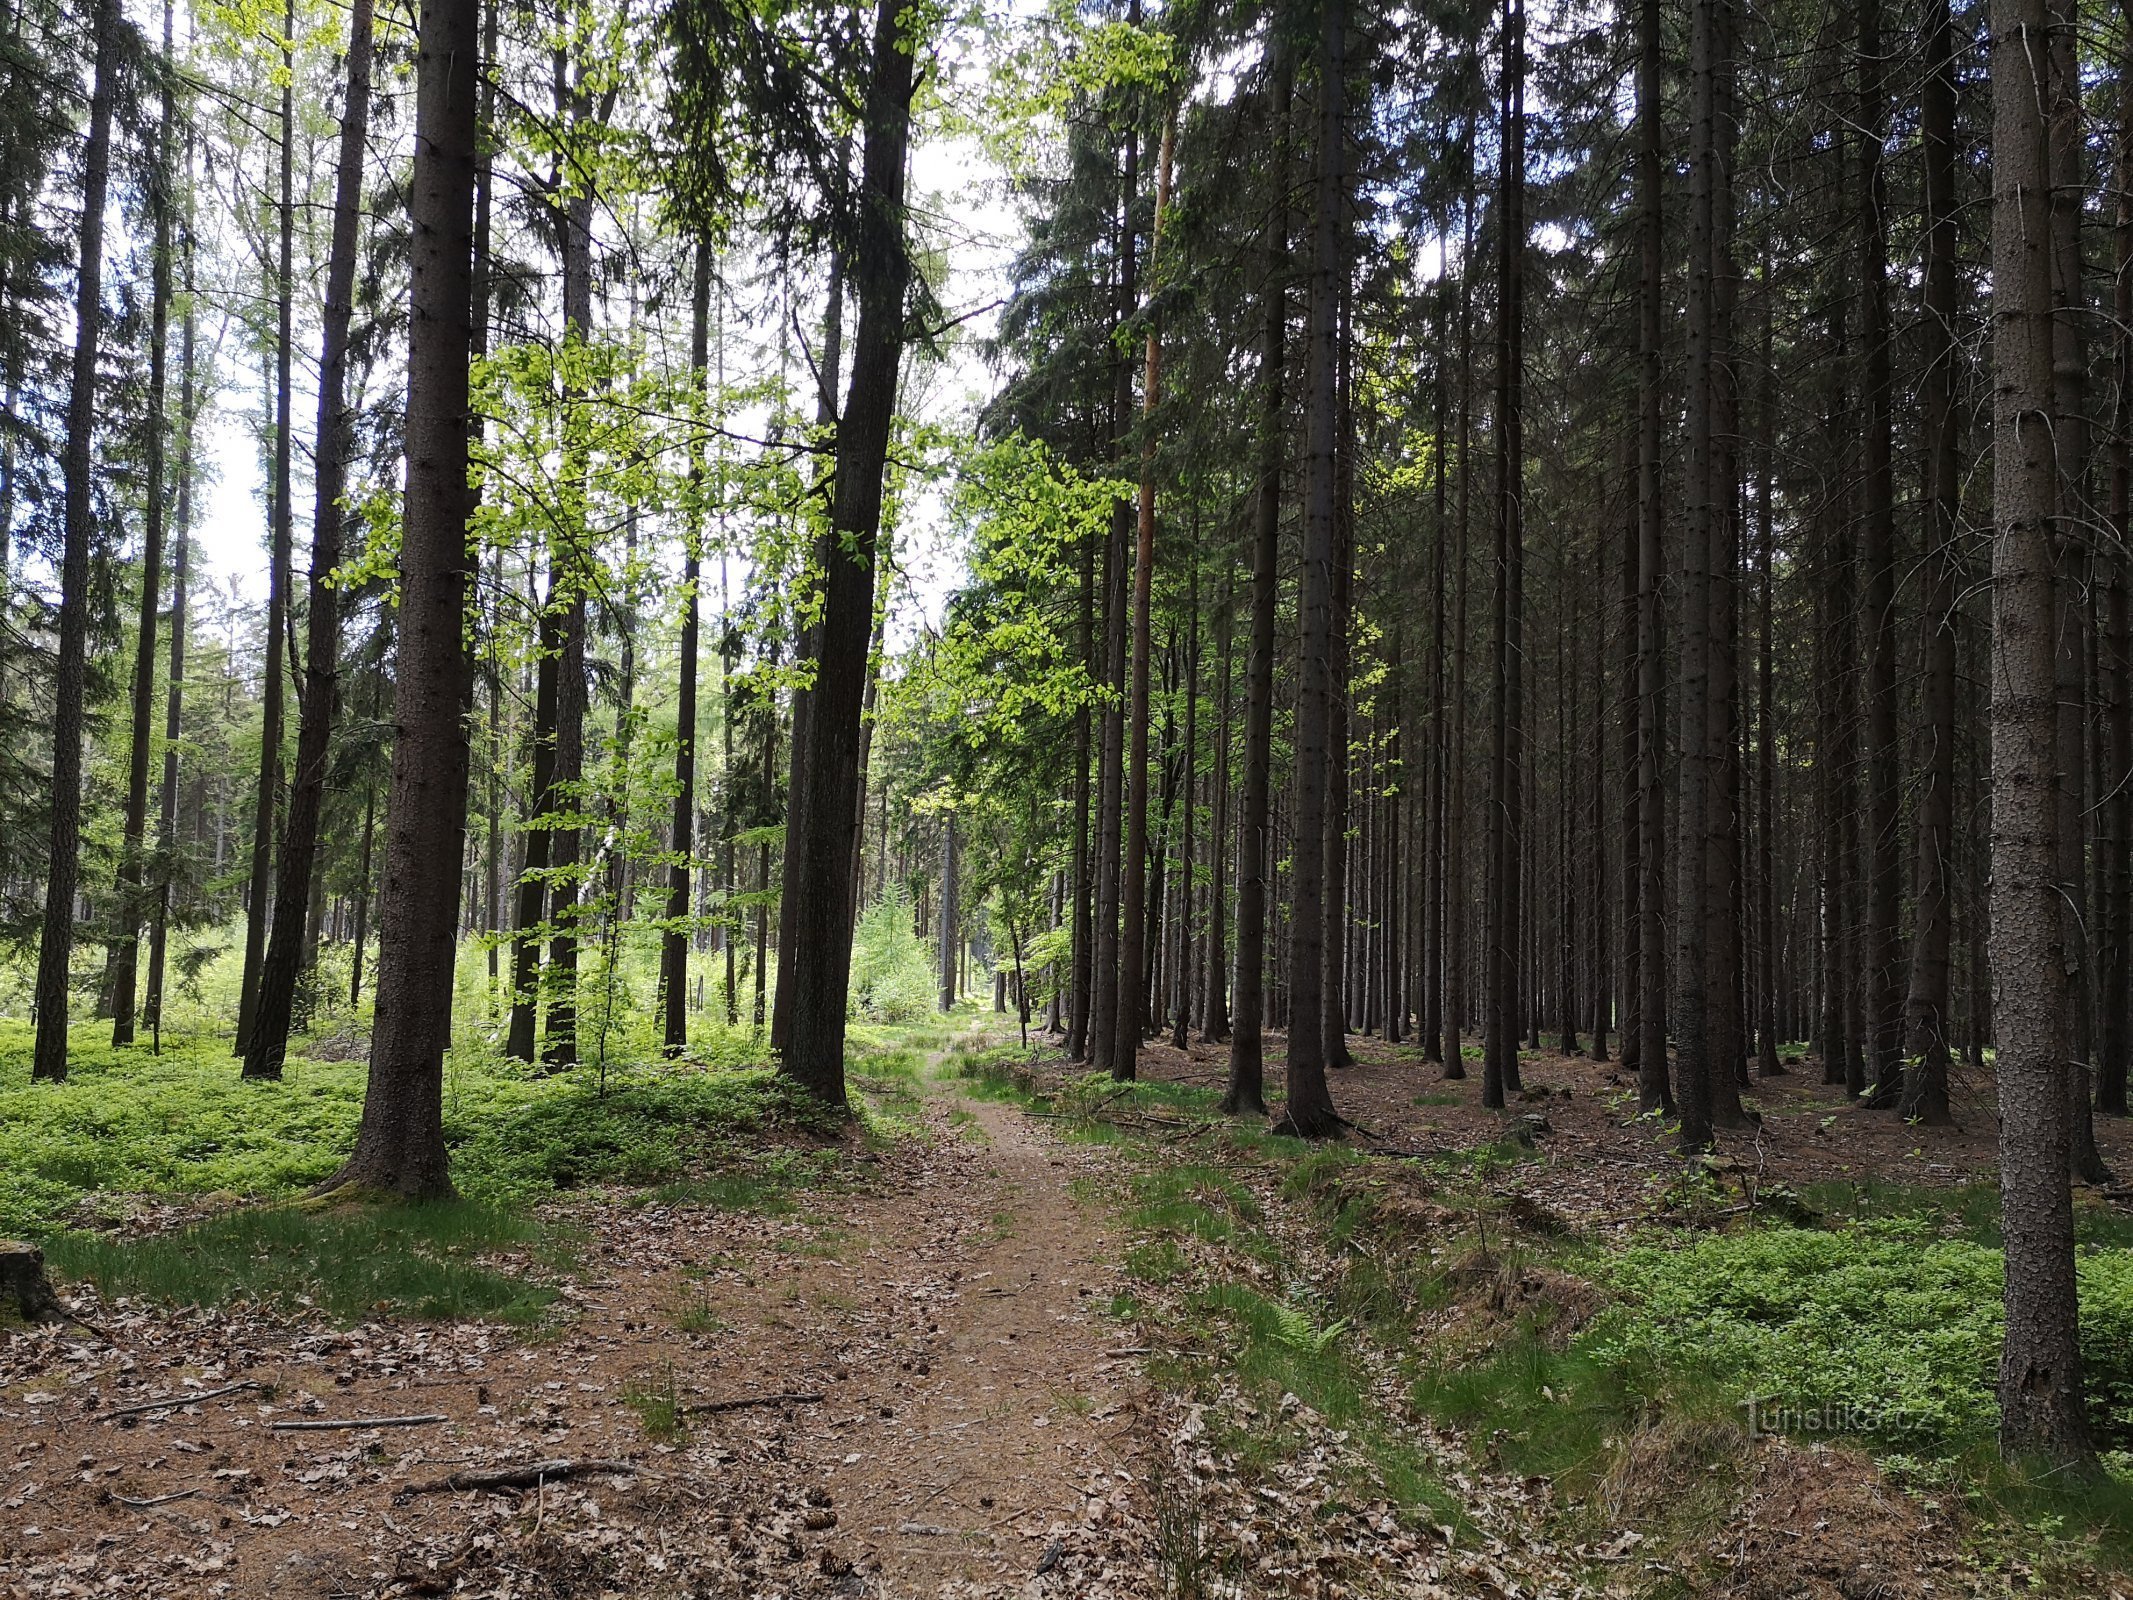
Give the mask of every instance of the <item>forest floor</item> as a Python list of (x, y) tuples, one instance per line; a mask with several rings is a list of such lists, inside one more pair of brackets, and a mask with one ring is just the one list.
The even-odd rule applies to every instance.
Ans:
[[(1627, 1117), (1610, 1067), (1544, 1055), (1529, 1060), (1524, 1148), (1465, 1084), (1370, 1043), (1334, 1084), (1342, 1110), (1371, 1134), (1319, 1153), (1224, 1123), (1205, 1104), (1223, 1053), (1149, 1048), (1143, 1088), (1124, 1094), (968, 1035), (861, 1072), (875, 1130), (842, 1139), (829, 1177), (796, 1190), (727, 1180), (649, 1191), (577, 1190), (540, 1205), (544, 1241), (488, 1250), (487, 1265), (546, 1282), (560, 1297), (532, 1327), (408, 1315), (384, 1304), (368, 1319), (241, 1297), (202, 1307), (61, 1284), (85, 1322), (0, 1333), (0, 1596), (248, 1597), (955, 1596), (1562, 1596), (1693, 1592), (1870, 1600), (1961, 1594), (2119, 1594), (2122, 1582), (2061, 1534), (1984, 1537), (1957, 1497), (1905, 1488), (1855, 1449), (1764, 1437), (1650, 1400), (1607, 1436), (1572, 1440), (1582, 1464), (1540, 1471), (1505, 1442), (1520, 1428), (1517, 1396), (1481, 1395), (1487, 1426), (1421, 1402), (1418, 1381), (1513, 1345), (1560, 1357), (1605, 1296), (1563, 1265), (1565, 1241), (1624, 1234), (1683, 1203), (1663, 1130)], [(1942, 1139), (1860, 1112), (1797, 1071), (1766, 1092), (1760, 1138), (1738, 1138), (1694, 1205), (1727, 1214), (1743, 1192), (1836, 1185), (1861, 1209), (1874, 1185), (1961, 1184), (1989, 1163), (1989, 1121)], [(567, 1461), (510, 1488), (456, 1487), (452, 1476)], [(2100, 1130), (2108, 1158), (2133, 1171), (2133, 1145), (2115, 1123)], [(154, 1233), (198, 1214), (180, 1207), (128, 1225)]]

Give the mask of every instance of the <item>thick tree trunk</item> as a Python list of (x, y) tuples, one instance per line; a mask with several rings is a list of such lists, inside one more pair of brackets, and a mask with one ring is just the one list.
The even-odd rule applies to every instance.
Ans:
[(1288, 251), (1287, 178), (1293, 67), (1288, 52), (1275, 43), (1269, 108), (1274, 182), (1265, 225), (1261, 349), (1256, 402), (1258, 459), (1253, 518), (1251, 609), (1238, 855), (1235, 1000), (1227, 1087), (1222, 1104), (1227, 1112), (1263, 1114), (1263, 1035), (1267, 1010), (1265, 989), (1269, 887), (1275, 861), (1270, 774), (1278, 577), (1278, 542), (1284, 445)]
[[(850, 384), (838, 431), (832, 550), (825, 575), (822, 631), (809, 730), (809, 771), (851, 773), (856, 767), (874, 604), (875, 550), (881, 522), (883, 473), (893, 428), (909, 266), (904, 239), (904, 197), (915, 49), (900, 34), (897, 0), (880, 0), (873, 23), (872, 66), (865, 105), (858, 248), (851, 253), (859, 307)], [(799, 866), (780, 921), (792, 968), (792, 1024), (780, 1069), (810, 1094), (838, 1108), (845, 1107), (844, 1039), (853, 924), (850, 858), (858, 794), (854, 783), (810, 783), (790, 824), (801, 829)]]
[(2098, 1104), (2101, 1110), (2120, 1116), (2128, 1113), (2128, 1071), (2133, 1062), (2133, 599), (2129, 599), (2129, 538), (2133, 538), (2133, 70), (2123, 54), (2119, 65), (2121, 102), (2115, 161), (2117, 187), (2113, 327), (2117, 395), (2110, 445), (2109, 517), (2114, 539), (2102, 558), (2104, 617), (2098, 677), (2105, 702), (2105, 761), (2100, 848), (2102, 949), (2099, 970)]
[(279, 1079), (299, 982), (305, 967), (305, 938), (339, 688), (339, 612), (334, 577), (342, 561), (343, 496), (353, 431), (345, 391), (371, 81), (373, 8), (371, 0), (353, 0), (324, 309), (314, 463), (315, 497), (299, 734), (271, 926), (242, 1073), (247, 1078)]
[(75, 902), (80, 875), (80, 832), (91, 548), (95, 529), (92, 483), (100, 335), (105, 203), (108, 192), (111, 128), (123, 22), (117, 0), (97, 0), (93, 14), (94, 48), (88, 128), (81, 168), (82, 203), (75, 303), (75, 335), (62, 465), (65, 499), (53, 705), (52, 799), (46, 886), (35, 994), (36, 1022), (32, 1078), (50, 1081), (66, 1080)]
[[(818, 451), (833, 444), (837, 412), (836, 392), (841, 370), (844, 290), (844, 273), (841, 252), (830, 252), (815, 425)], [(810, 778), (806, 762), (813, 694), (804, 682), (796, 684), (791, 693), (791, 752), (787, 786), (786, 815), (789, 821)], [(771, 1048), (782, 1050), (789, 1026), (791, 966), (781, 948), (771, 1018)], [(788, 826), (784, 833), (780, 883), (790, 882), (797, 871), (798, 835)], [(819, 622), (805, 627), (795, 654), (801, 664), (812, 662), (819, 653)], [(828, 457), (817, 455), (816, 491), (828, 487)], [(818, 540), (813, 558), (819, 566), (827, 563), (827, 544)], [(863, 803), (855, 798), (855, 816), (864, 817)], [(864, 788), (863, 761), (855, 781)]]
[(464, 635), (468, 566), (472, 215), (479, 89), (479, 6), (475, 0), (425, 0), (418, 23), (416, 145), (410, 204), (413, 245), (407, 422), (407, 481), (401, 549), (394, 715), (396, 725), (380, 913), (380, 955), (367, 1094), (354, 1152), (327, 1186), (424, 1198), (451, 1192), (442, 1127), (443, 1056), (450, 1043), (456, 925), (468, 783), (468, 738), (463, 712), (469, 685)]
[(2054, 438), (2052, 244), (2048, 213), (2051, 172), (2044, 121), (2046, 41), (2044, 0), (1993, 0), (1993, 346), (1995, 371), (1992, 704), (1992, 943), (2005, 1271), (2005, 1333), (1999, 1372), (2002, 1450), (2008, 1455), (2037, 1455), (2087, 1474), (2096, 1470), (2085, 1414), (2078, 1342), (2072, 1209), (2066, 1180), (2068, 996), (2060, 889), (2056, 652), (2058, 603), (2052, 525), (2057, 486)]

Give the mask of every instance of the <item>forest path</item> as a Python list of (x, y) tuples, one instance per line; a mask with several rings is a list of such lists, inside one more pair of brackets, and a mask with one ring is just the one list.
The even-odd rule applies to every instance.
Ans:
[(872, 1373), (871, 1425), (829, 1469), (843, 1529), (872, 1545), (881, 1567), (870, 1592), (886, 1596), (1012, 1590), (1061, 1564), (1063, 1529), (1077, 1527), (1130, 1446), (1139, 1382), (1133, 1358), (1109, 1353), (1128, 1339), (1103, 1314), (1114, 1284), (1106, 1259), (1116, 1253), (1095, 1207), (1076, 1197), (1072, 1179), (1093, 1173), (1101, 1153), (1051, 1140), (1021, 1110), (966, 1094), (956, 1082), (938, 1077), (939, 1055), (926, 1064), (924, 1115), (938, 1136), (968, 1150), (971, 1163), (944, 1163), (941, 1181), (900, 1199), (903, 1223), (869, 1249), (862, 1273), (897, 1296), (909, 1334), (909, 1355)]

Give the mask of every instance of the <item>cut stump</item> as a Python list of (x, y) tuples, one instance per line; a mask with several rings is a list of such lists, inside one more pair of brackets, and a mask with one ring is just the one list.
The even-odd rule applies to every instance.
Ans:
[(12, 1302), (25, 1322), (40, 1322), (64, 1315), (64, 1311), (45, 1274), (44, 1257), (40, 1248), (24, 1242), (0, 1240), (0, 1306)]

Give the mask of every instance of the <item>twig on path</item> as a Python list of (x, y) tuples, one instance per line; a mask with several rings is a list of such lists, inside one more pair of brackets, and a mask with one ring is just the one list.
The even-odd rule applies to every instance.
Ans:
[(136, 1510), (147, 1509), (196, 1496), (201, 1492), (197, 1486), (166, 1494), (147, 1498), (137, 1498), (115, 1493), (110, 1496), (113, 1502)]
[(110, 1410), (92, 1416), (89, 1420), (102, 1422), (159, 1410), (171, 1409), (247, 1391), (257, 1390), (262, 1387), (257, 1381), (245, 1380), (217, 1389), (173, 1396)]
[(439, 1424), (450, 1420), (446, 1414), (420, 1414), (400, 1416), (378, 1416), (335, 1419), (300, 1419), (278, 1420), (268, 1423), (271, 1431), (328, 1431)]
[(538, 1488), (546, 1482), (603, 1473), (642, 1476), (643, 1469), (627, 1461), (586, 1458), (558, 1458), (485, 1471), (454, 1473), (440, 1479), (406, 1486), (395, 1494), (396, 1501), (426, 1493)]
[(689, 1403), (677, 1408), (685, 1414), (711, 1414), (790, 1403), (799, 1404), (819, 1404), (826, 1398), (822, 1392), (783, 1392), (713, 1401)]

